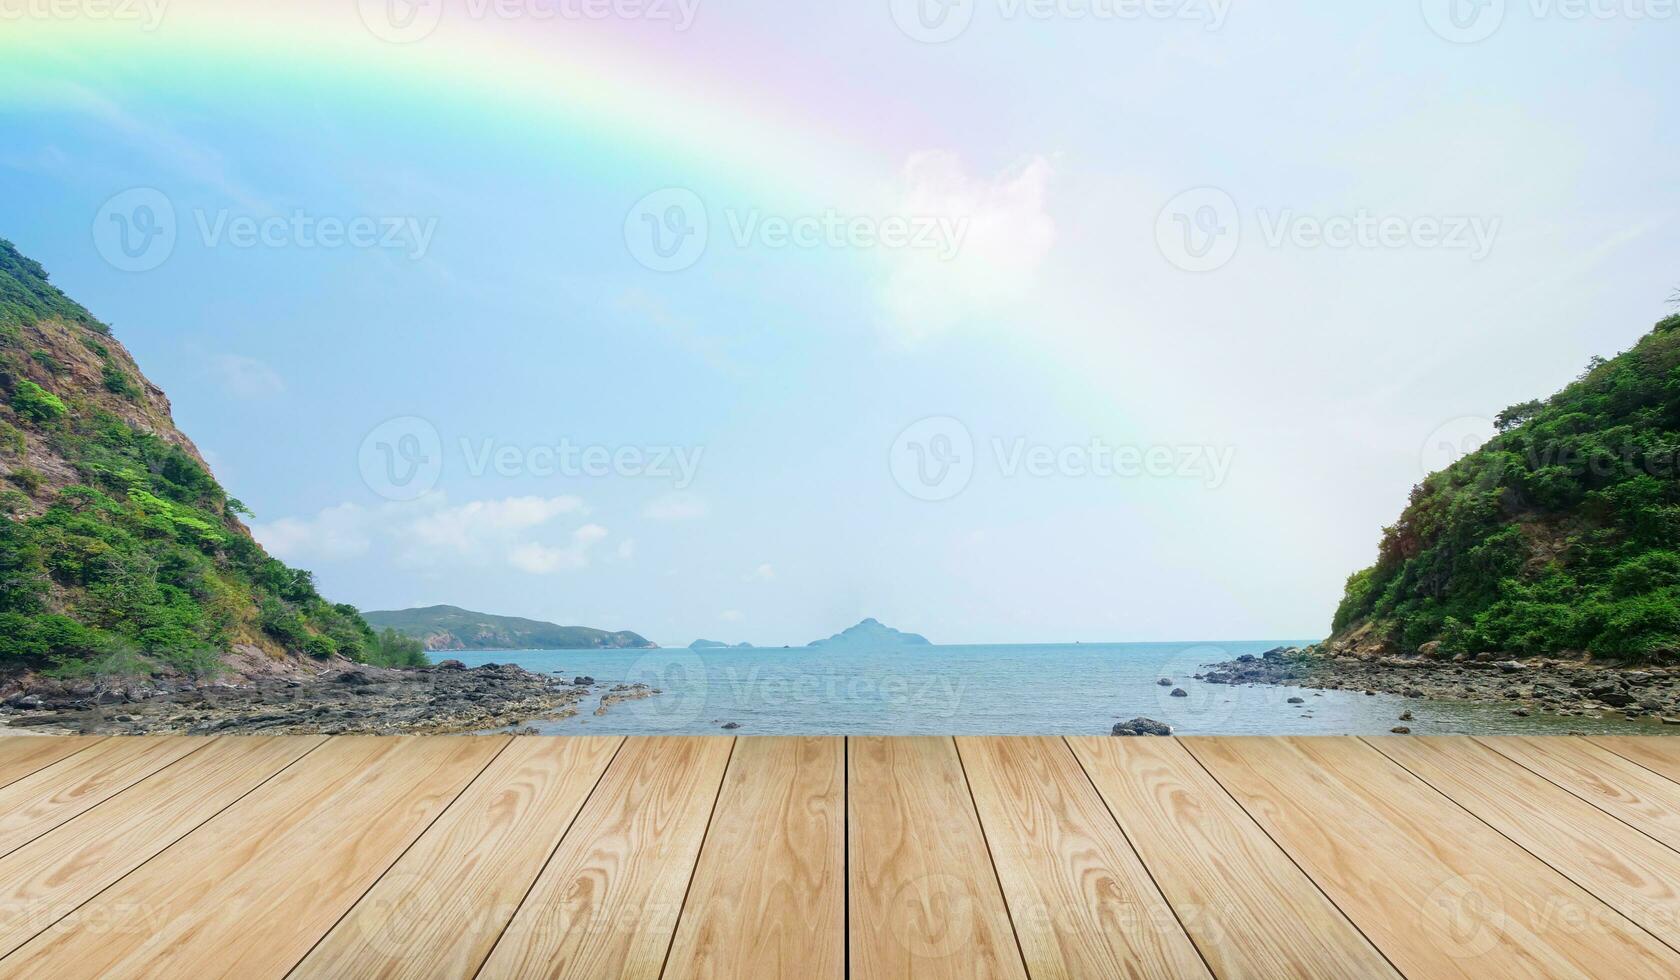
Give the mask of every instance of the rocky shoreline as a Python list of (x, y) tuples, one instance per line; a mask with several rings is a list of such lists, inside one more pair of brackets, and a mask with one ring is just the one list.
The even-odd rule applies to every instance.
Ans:
[(458, 661), (448, 660), (425, 668), (390, 669), (361, 665), (336, 666), (315, 674), (246, 677), (234, 682), (179, 682), (155, 680), (121, 690), (105, 690), (86, 683), (34, 679), (11, 685), (0, 704), (0, 732), (52, 734), (369, 734), (378, 735), (467, 733), (498, 729), (518, 730), (531, 721), (563, 719), (579, 713), (587, 699), (598, 695), (597, 715), (621, 701), (656, 695), (660, 691), (640, 684), (605, 687), (584, 676), (569, 681), (512, 665), (489, 664), (469, 669)]
[(1680, 668), (1620, 665), (1585, 659), (1513, 658), (1490, 655), (1442, 655), (1437, 647), (1413, 656), (1379, 656), (1320, 647), (1276, 648), (1258, 656), (1244, 655), (1228, 662), (1211, 664), (1194, 678), (1207, 683), (1286, 685), (1312, 689), (1381, 692), (1407, 697), (1509, 705), (1514, 715), (1542, 712), (1560, 716), (1610, 717), (1623, 716), (1630, 720), (1661, 720), (1664, 724), (1680, 725)]

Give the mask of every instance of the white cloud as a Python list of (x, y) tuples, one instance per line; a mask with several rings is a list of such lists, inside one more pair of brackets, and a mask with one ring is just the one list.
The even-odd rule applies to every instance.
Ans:
[(721, 622), (738, 623), (744, 621), (745, 617), (740, 611), (731, 609), (719, 613), (718, 618)]
[(650, 520), (663, 521), (679, 521), (699, 519), (707, 516), (709, 510), (704, 500), (692, 494), (675, 492), (658, 498), (648, 503), (643, 511), (643, 516)]
[(282, 393), (287, 389), (284, 381), (278, 373), (267, 364), (257, 359), (235, 354), (222, 354), (211, 357), (211, 367), (221, 386), (228, 394), (243, 398), (258, 398), (271, 397)]
[(743, 581), (752, 582), (766, 582), (773, 581), (776, 577), (776, 571), (771, 563), (761, 563), (743, 577)]
[(508, 561), (514, 568), (533, 574), (551, 574), (558, 571), (582, 569), (588, 565), (589, 548), (609, 535), (607, 529), (597, 524), (586, 524), (572, 532), (570, 543), (563, 547), (554, 547), (532, 542), (518, 545), (508, 552)]
[(634, 539), (627, 538), (619, 542), (616, 552), (618, 559), (622, 561), (629, 561), (634, 559), (636, 543)]
[(984, 315), (1025, 296), (1031, 289), (1054, 240), (1054, 224), (1044, 207), (1053, 167), (1049, 158), (1036, 155), (1018, 167), (990, 179), (970, 175), (954, 153), (929, 151), (912, 154), (904, 167), (896, 211), (917, 218), (935, 217), (955, 224), (963, 230), (954, 255), (948, 258), (942, 249), (894, 249), (881, 298), (893, 330), (906, 342), (915, 342), (965, 320)]
[(253, 534), (274, 555), (295, 562), (339, 561), (367, 556), (376, 547), (399, 566), (431, 571), (461, 565), (487, 566), (501, 564), (537, 575), (587, 567), (592, 547), (608, 536), (607, 528), (589, 522), (567, 532), (557, 525), (561, 517), (582, 515), (587, 511), (580, 498), (524, 496), (451, 505), (441, 491), (410, 502), (389, 502), (369, 507), (350, 502), (327, 508), (312, 517), (281, 519), (251, 526)]
[(361, 556), (370, 550), (374, 531), (368, 510), (354, 503), (345, 503), (321, 511), (312, 518), (282, 518), (272, 522), (252, 524), (250, 529), (259, 542), (272, 554), (289, 561), (342, 560)]

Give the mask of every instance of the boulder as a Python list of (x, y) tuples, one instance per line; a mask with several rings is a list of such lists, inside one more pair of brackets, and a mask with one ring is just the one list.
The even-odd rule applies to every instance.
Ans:
[(445, 659), (436, 664), (436, 669), (441, 670), (457, 671), (466, 669), (465, 663), (457, 659)]
[(1170, 736), (1172, 732), (1172, 726), (1162, 722), (1142, 717), (1137, 717), (1124, 722), (1117, 723), (1111, 727), (1111, 735), (1118, 736)]

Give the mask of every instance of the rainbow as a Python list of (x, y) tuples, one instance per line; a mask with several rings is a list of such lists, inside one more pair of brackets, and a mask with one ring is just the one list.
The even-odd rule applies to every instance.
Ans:
[[(668, 24), (617, 25), (583, 20), (494, 17), (495, 0), (460, 0), (443, 7), (435, 27), (421, 39), (395, 44), (367, 26), (392, 0), (114, 0), (111, 17), (58, 20), (26, 12), (48, 0), (7, 0), (9, 24), (0, 25), (0, 102), (44, 111), (162, 99), (235, 110), (270, 100), (321, 100), (341, 111), (444, 128), (452, 135), (486, 132), (503, 139), (546, 141), (650, 161), (679, 184), (684, 172), (752, 191), (757, 200), (862, 201), (896, 170), (904, 155), (865, 148), (839, 137), (837, 121), (806, 118), (763, 86), (752, 86), (698, 63)], [(530, 9), (553, 9), (550, 0), (521, 0)], [(154, 9), (162, 16), (150, 26), (146, 19)]]

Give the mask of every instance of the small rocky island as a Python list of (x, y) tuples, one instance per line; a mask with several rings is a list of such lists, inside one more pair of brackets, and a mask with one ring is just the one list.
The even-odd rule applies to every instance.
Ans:
[(895, 646), (921, 646), (930, 645), (930, 641), (918, 634), (905, 632), (885, 625), (873, 618), (865, 618), (857, 624), (825, 639), (817, 640), (806, 645), (811, 648), (830, 647)]

